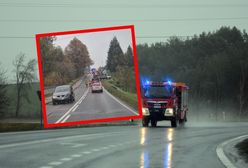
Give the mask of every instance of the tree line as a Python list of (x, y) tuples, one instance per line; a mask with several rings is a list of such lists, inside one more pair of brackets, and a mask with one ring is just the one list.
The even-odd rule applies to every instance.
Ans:
[(138, 45), (137, 49), (139, 64), (139, 71), (141, 79), (144, 78), (148, 78), (152, 80), (167, 80), (169, 79), (176, 82), (184, 82), (188, 84), (190, 88), (189, 92), (190, 92), (191, 107), (193, 107), (197, 116), (205, 108), (212, 109), (211, 115), (217, 119), (226, 111), (240, 117), (248, 115), (248, 35), (244, 30), (243, 32), (234, 27), (222, 27), (218, 30), (213, 32), (204, 32), (191, 38), (184, 40), (177, 37), (172, 37), (166, 42), (155, 43), (150, 45), (144, 44)]
[(136, 93), (135, 78), (133, 62), (133, 52), (131, 46), (128, 46), (126, 53), (122, 50), (119, 42), (115, 36), (111, 41), (109, 47), (107, 59), (106, 68), (111, 74), (112, 75), (114, 84), (116, 85), (125, 91)]
[(86, 45), (82, 43), (79, 39), (75, 38), (72, 39), (69, 44), (65, 47), (64, 52), (63, 49), (59, 46), (54, 46), (53, 42), (57, 39), (56, 38), (51, 36), (49, 37), (45, 37), (40, 39), (41, 58), (42, 62), (42, 68), (45, 86), (47, 86), (65, 84), (83, 75), (86, 68), (93, 64), (93, 62), (90, 58), (90, 56)]
[[(12, 62), (14, 67), (13, 71), (14, 75), (14, 85), (10, 84), (7, 83), (7, 80), (6, 71), (0, 67), (0, 118), (7, 117), (19, 117), (20, 115), (20, 111), (25, 108), (24, 106), (25, 102), (27, 108), (27, 104), (30, 104), (34, 96), (30, 94), (30, 90), (32, 90), (34, 85), (33, 83), (36, 78), (35, 71), (36, 60), (35, 59), (31, 59), (26, 62), (25, 58), (25, 54), (21, 53), (19, 53)], [(36, 93), (34, 93), (35, 97), (37, 97)], [(13, 106), (14, 104), (14, 107), (10, 107)], [(29, 97), (32, 96), (32, 98)]]

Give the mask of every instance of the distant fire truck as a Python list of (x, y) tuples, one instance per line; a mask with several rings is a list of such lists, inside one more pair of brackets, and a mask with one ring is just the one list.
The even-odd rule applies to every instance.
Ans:
[(178, 123), (182, 124), (187, 121), (188, 103), (188, 85), (187, 87), (185, 83), (173, 83), (169, 81), (167, 82), (158, 82), (146, 81), (142, 86), (142, 104), (143, 102), (142, 113), (143, 117), (142, 118), (142, 124), (144, 127), (148, 127), (150, 122), (152, 127), (156, 127), (157, 125), (157, 121), (168, 120), (172, 121), (171, 122), (171, 126), (173, 127), (177, 127)]

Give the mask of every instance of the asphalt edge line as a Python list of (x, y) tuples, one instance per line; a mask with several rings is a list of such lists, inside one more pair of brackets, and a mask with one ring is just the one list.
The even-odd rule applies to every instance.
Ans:
[(243, 135), (241, 136), (227, 140), (223, 142), (216, 147), (216, 152), (219, 159), (226, 168), (236, 168), (236, 166), (234, 166), (234, 165), (228, 158), (225, 154), (223, 148), (226, 145), (234, 141), (242, 139), (246, 137), (248, 137), (248, 135)]
[(96, 136), (107, 137), (105, 136), (110, 136), (118, 134), (119, 134), (123, 133), (119, 131), (117, 132), (100, 133), (89, 134), (83, 135), (73, 135), (62, 137), (58, 137), (45, 139), (39, 140), (32, 140), (24, 142), (17, 142), (16, 144), (16, 142), (9, 144), (0, 144), (0, 149), (4, 149), (6, 148), (19, 146), (30, 145), (44, 143), (51, 142), (55, 142), (57, 140), (68, 140), (78, 138), (88, 138)]
[(83, 100), (87, 95), (89, 91), (89, 88), (87, 88), (87, 90), (85, 92), (80, 98), (67, 112), (59, 119), (55, 122), (56, 124), (61, 122), (72, 110), (74, 108), (78, 105), (80, 104), (78, 103), (82, 100), (81, 99)]
[(104, 91), (116, 101), (127, 109), (129, 110), (136, 115), (138, 115), (140, 114), (136, 112), (132, 109), (123, 103), (115, 97), (110, 93), (107, 91), (108, 90), (104, 88)]

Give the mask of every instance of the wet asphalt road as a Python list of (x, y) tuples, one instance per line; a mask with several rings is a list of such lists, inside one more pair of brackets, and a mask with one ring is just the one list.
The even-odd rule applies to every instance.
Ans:
[(121, 168), (176, 168), (222, 168), (224, 167), (217, 157), (215, 150), (217, 145), (226, 140), (244, 134), (248, 134), (247, 123), (197, 123), (193, 124), (189, 122), (183, 127), (175, 128), (169, 128), (169, 122), (160, 122), (158, 128), (143, 128), (140, 126), (120, 126), (85, 128), (69, 129), (49, 130), (21, 133), (0, 134), (0, 168), (13, 168), (17, 167), (22, 168), (54, 168), (58, 167), (67, 168), (95, 168), (99, 167), (104, 168), (116, 167)]
[(80, 86), (74, 91), (75, 95), (75, 102), (73, 103), (66, 104), (52, 105), (51, 103), (46, 105), (46, 113), (47, 119), (49, 124), (54, 123), (62, 123), (67, 122), (87, 120), (107, 118), (111, 118), (129, 116), (137, 116), (138, 113), (114, 97), (104, 89), (103, 93), (91, 93), (91, 89), (84, 86), (82, 81)]

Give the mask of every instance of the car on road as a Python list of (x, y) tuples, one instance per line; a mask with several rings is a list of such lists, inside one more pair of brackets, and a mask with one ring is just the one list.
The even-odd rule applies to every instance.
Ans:
[(75, 101), (75, 98), (73, 90), (71, 85), (61, 85), (63, 86), (58, 86), (56, 87), (52, 97), (52, 101), (53, 105), (59, 104), (62, 103), (71, 103)]
[(92, 79), (91, 84), (91, 92), (93, 93), (97, 92), (101, 92), (102, 94), (103, 90), (103, 89), (100, 79)]

